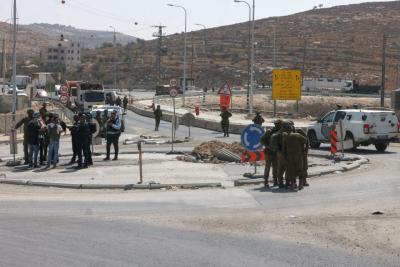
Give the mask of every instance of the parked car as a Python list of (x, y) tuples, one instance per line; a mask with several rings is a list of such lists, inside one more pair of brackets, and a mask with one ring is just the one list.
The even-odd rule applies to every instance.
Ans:
[[(25, 91), (26, 90), (16, 89), (17, 96), (28, 96)], [(7, 93), (12, 95), (14, 91), (13, 88), (9, 88)]]
[(372, 144), (375, 146), (378, 151), (385, 151), (391, 141), (392, 142), (399, 140), (400, 124), (394, 111), (389, 110), (355, 109), (342, 109), (329, 112), (320, 119), (310, 124), (308, 128), (308, 136), (311, 149), (312, 148), (318, 148), (321, 143), (329, 143), (330, 137), (330, 132), (333, 124), (338, 124), (340, 120), (342, 120), (344, 140), (351, 142), (351, 149), (354, 150), (359, 146), (368, 146)]

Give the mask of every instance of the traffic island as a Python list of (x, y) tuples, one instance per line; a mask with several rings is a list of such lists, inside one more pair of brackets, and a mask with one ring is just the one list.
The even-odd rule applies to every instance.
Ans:
[[(344, 157), (338, 158), (332, 158), (330, 154), (327, 154), (321, 151), (314, 151), (309, 154), (309, 161), (308, 178), (317, 177), (330, 174), (338, 174), (356, 169), (360, 167), (365, 164), (369, 163), (368, 159), (364, 157), (356, 155), (348, 155)], [(263, 174), (253, 174), (247, 173), (243, 175), (245, 178), (236, 179), (234, 182), (234, 186), (254, 185), (259, 184), (263, 184), (265, 180)]]

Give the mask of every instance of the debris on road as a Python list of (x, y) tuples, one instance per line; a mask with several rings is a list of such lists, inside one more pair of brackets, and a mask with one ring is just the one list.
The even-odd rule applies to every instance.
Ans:
[(179, 160), (191, 162), (215, 163), (215, 164), (227, 162), (240, 162), (240, 156), (243, 151), (243, 147), (239, 142), (227, 143), (219, 141), (210, 141), (208, 142), (204, 142), (193, 149), (191, 155), (179, 156), (176, 158)]

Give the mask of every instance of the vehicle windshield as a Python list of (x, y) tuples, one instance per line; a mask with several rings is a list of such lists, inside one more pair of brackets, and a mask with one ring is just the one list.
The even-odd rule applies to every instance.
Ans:
[(84, 93), (84, 97), (85, 101), (90, 102), (103, 102), (105, 100), (104, 95), (105, 94), (101, 91), (88, 91)]

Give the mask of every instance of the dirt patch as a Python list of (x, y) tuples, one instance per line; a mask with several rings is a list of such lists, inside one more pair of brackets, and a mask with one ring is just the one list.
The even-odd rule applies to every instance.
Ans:
[(241, 155), (244, 150), (242, 145), (239, 142), (227, 143), (219, 141), (207, 141), (209, 142), (204, 142), (199, 145), (195, 147), (190, 155), (180, 156), (177, 157), (178, 160), (193, 162), (201, 161), (207, 163), (222, 163), (225, 161), (218, 159), (217, 155), (220, 150), (224, 148), (237, 155)]
[[(290, 118), (294, 118), (293, 114), (295, 114), (295, 118), (307, 118), (311, 119), (320, 117), (330, 111), (337, 108), (338, 105), (344, 108), (352, 108), (354, 104), (360, 107), (380, 107), (380, 98), (364, 97), (349, 97), (327, 96), (303, 96), (301, 101), (299, 101), (299, 113), (296, 115), (296, 101), (277, 101), (277, 112), (284, 117), (286, 113)], [(196, 105), (202, 105), (202, 110), (206, 111), (220, 108), (219, 107), (219, 96), (206, 96), (206, 104), (202, 104), (202, 97), (186, 97), (186, 106), (193, 110)], [(273, 112), (273, 101), (269, 95), (265, 94), (256, 94), (254, 97), (254, 109), (265, 113), (269, 113)], [(233, 97), (232, 106), (235, 109), (246, 109), (246, 95), (238, 95)], [(162, 105), (170, 105), (170, 99), (159, 100)], [(181, 98), (176, 98), (177, 105), (180, 105)], [(390, 101), (386, 101), (386, 107), (390, 107)]]

